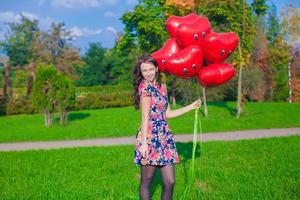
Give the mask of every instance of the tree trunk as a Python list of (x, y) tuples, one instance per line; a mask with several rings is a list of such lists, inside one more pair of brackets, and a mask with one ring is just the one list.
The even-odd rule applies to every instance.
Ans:
[(11, 97), (13, 96), (13, 94), (12, 89), (10, 83), (10, 66), (8, 62), (6, 62), (4, 67), (5, 69), (4, 85), (3, 86), (3, 96), (9, 95), (7, 96)]
[(204, 116), (207, 117), (208, 117), (207, 100), (206, 102), (206, 88), (204, 87), (202, 87), (203, 98), (204, 112)]
[(184, 81), (183, 84), (184, 88), (181, 89), (183, 89), (184, 99), (184, 104), (186, 104), (190, 103), (190, 96), (189, 92), (190, 94), (189, 90), (190, 86), (190, 82), (188, 81)]
[(27, 87), (26, 96), (29, 96), (31, 94), (32, 90), (33, 82), (35, 78), (36, 64), (34, 63), (30, 63), (29, 68), (28, 66), (29, 74)]
[(175, 84), (174, 80), (175, 82), (174, 78), (172, 78), (171, 85), (171, 98), (173, 106), (174, 108), (176, 106), (175, 91)]
[(67, 122), (67, 118), (68, 112), (65, 110), (61, 110), (60, 113), (60, 123), (61, 125), (65, 125)]
[(45, 126), (46, 127), (48, 127), (52, 125), (52, 117), (51, 112), (47, 111), (44, 111)]
[(174, 107), (176, 107), (176, 100), (175, 96), (172, 96), (171, 98), (173, 106)]
[[(240, 62), (239, 70), (238, 85), (238, 90), (237, 105), (237, 116), (235, 117), (239, 118), (241, 113), (242, 113), (242, 88), (241, 90), (242, 86), (242, 66)], [(242, 58), (241, 52), (241, 48), (239, 43), (238, 47), (239, 51), (240, 59)]]
[(292, 92), (291, 77), (291, 66), (290, 68), (291, 62), (289, 62), (288, 65), (288, 79), (289, 93), (289, 97), (288, 102), (291, 103), (292, 103)]

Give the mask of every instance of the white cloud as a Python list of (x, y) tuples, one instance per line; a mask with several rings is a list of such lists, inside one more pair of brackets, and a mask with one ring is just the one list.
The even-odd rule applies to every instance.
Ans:
[(18, 14), (14, 14), (16, 13), (8, 11), (6, 12), (0, 12), (0, 23), (9, 23), (18, 21), (20, 19), (20, 15)]
[(41, 6), (45, 4), (46, 2), (46, 0), (36, 0), (36, 1), (39, 7), (40, 6)]
[(105, 17), (118, 17), (121, 15), (118, 11), (118, 13), (110, 11), (106, 11), (104, 14)]
[(56, 8), (62, 8), (67, 9), (77, 8), (88, 7), (93, 7), (91, 8), (98, 7), (108, 5), (113, 5), (119, 2), (117, 1), (119, 0), (52, 0), (51, 5)]
[(101, 29), (93, 30), (86, 28), (80, 28), (76, 26), (74, 27), (73, 27), (70, 29), (71, 33), (72, 36), (75, 37), (82, 37), (94, 35), (101, 34), (102, 32), (102, 30)]
[(15, 12), (8, 11), (6, 12), (0, 12), (0, 40), (5, 38), (4, 37), (5, 33), (7, 33), (9, 32), (9, 28), (8, 23), (14, 23), (19, 22), (21, 18), (21, 14), (31, 20), (38, 20), (41, 30), (48, 30), (50, 27), (51, 23), (55, 22), (55, 20), (48, 16), (41, 18), (38, 16), (32, 13), (26, 12), (15, 13)]
[(0, 23), (7, 23), (16, 22), (20, 20), (21, 18), (21, 14), (26, 17), (30, 19), (31, 20), (39, 20), (39, 17), (36, 15), (32, 13), (26, 12), (15, 13), (10, 11), (6, 11), (8, 12), (0, 12)]
[(118, 32), (114, 27), (110, 26), (106, 27), (106, 30), (109, 31), (110, 31), (116, 35), (117, 35), (117, 31)]
[(95, 0), (54, 0), (51, 2), (52, 6), (53, 6), (57, 8), (68, 8), (85, 7), (99, 7), (100, 5), (99, 1)]
[(44, 18), (41, 18), (39, 21), (39, 23), (42, 29), (49, 29), (52, 23), (55, 22), (57, 23), (55, 20), (48, 16)]
[(26, 12), (21, 12), (21, 14), (27, 18), (29, 18), (31, 20), (39, 20), (39, 17), (36, 15), (32, 13)]

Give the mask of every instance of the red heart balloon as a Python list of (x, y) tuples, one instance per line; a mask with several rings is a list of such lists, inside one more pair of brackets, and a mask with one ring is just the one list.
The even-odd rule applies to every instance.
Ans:
[(231, 32), (227, 33), (218, 33), (212, 32), (205, 38), (203, 48), (204, 52), (204, 56), (207, 62), (210, 63), (217, 63), (222, 62), (235, 50), (237, 46), (239, 41), (238, 37), (235, 33)]
[(198, 76), (198, 80), (201, 85), (205, 87), (221, 85), (229, 80), (233, 77), (235, 73), (235, 69), (231, 64), (225, 63), (214, 63), (216, 64), (211, 64), (200, 70), (199, 71)]
[(192, 45), (171, 56), (166, 59), (166, 72), (167, 72), (181, 78), (188, 78), (195, 77), (202, 66), (203, 62), (203, 56), (202, 49), (197, 46), (193, 45)]
[(167, 57), (169, 57), (174, 54), (179, 52), (181, 49), (177, 42), (175, 38), (171, 38), (169, 39), (168, 39), (162, 48), (157, 51), (153, 52), (151, 55), (157, 62), (159, 66), (159, 69), (164, 72), (166, 67), (166, 61)]
[(199, 16), (193, 13), (192, 13), (185, 16), (179, 17), (181, 16), (171, 16), (167, 19), (166, 23), (166, 27), (170, 36), (170, 37), (175, 38), (176, 36), (176, 29), (180, 24), (185, 23), (192, 21), (198, 17)]
[(178, 42), (183, 48), (192, 45), (197, 45), (201, 47), (203, 46), (203, 43), (205, 38), (210, 32), (210, 24), (208, 19), (204, 17), (198, 15), (197, 19), (190, 21), (191, 22), (188, 21), (179, 25), (176, 30), (176, 37), (178, 41)]

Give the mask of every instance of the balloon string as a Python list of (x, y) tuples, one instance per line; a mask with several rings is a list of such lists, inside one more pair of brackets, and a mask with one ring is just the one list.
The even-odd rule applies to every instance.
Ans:
[(200, 137), (200, 152), (202, 153), (201, 149), (202, 147), (202, 132), (201, 121), (199, 115), (199, 109), (195, 109), (194, 125), (193, 142), (192, 157), (191, 165), (189, 171), (188, 176), (188, 183), (184, 193), (183, 192), (183, 197), (182, 195), (181, 200), (185, 200), (188, 192), (191, 187), (192, 187), (192, 183), (194, 182), (195, 176), (195, 158), (197, 143), (197, 125), (199, 125)]

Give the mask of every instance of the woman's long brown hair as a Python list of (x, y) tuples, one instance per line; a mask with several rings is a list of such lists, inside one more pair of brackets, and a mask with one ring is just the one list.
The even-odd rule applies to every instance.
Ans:
[[(149, 55), (142, 55), (137, 61), (134, 68), (133, 73), (133, 77), (134, 95), (134, 106), (135, 110), (138, 110), (140, 105), (140, 98), (138, 92), (140, 83), (144, 80), (144, 78), (141, 72), (141, 68), (140, 67), (142, 63), (150, 63), (157, 67), (158, 67), (156, 60)], [(160, 82), (160, 73), (158, 69), (158, 73), (156, 75), (156, 80), (158, 84), (162, 84)]]

